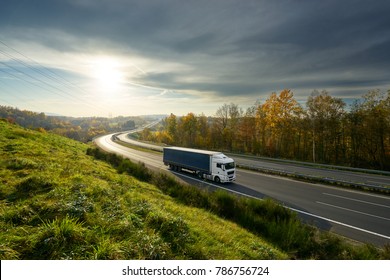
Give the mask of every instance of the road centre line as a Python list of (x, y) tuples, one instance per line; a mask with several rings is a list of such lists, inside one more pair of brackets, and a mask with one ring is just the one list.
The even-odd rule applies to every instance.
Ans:
[(322, 193), (325, 195), (336, 197), (348, 200), (364, 203), (377, 206), (388, 208), (390, 208), (390, 206), (369, 202), (362, 200), (350, 198), (342, 196), (326, 193)]
[[(299, 213), (316, 218), (323, 220), (349, 228), (359, 231), (363, 232), (383, 238), (390, 240), (390, 236), (388, 236), (357, 227), (337, 221), (321, 216), (317, 215), (304, 211), (283, 205), (282, 206), (290, 210)], [(259, 200), (263, 200), (261, 198), (242, 193), (223, 187), (215, 184), (203, 181), (201, 181), (196, 178), (180, 173), (176, 172), (171, 172), (173, 173), (184, 177), (204, 183), (224, 190), (244, 196), (252, 198)]]
[(377, 218), (390, 221), (390, 219), (388, 218), (383, 217), (366, 213), (359, 211), (346, 208), (330, 204), (318, 201), (316, 201), (316, 203), (332, 207), (348, 211), (360, 214)]
[[(345, 188), (341, 188), (333, 186), (316, 183), (308, 182), (301, 181), (300, 183), (309, 185), (314, 186), (318, 188), (322, 188), (328, 190), (336, 190), (340, 192), (350, 193), (359, 194), (366, 196), (377, 197), (381, 197), (379, 198), (390, 200), (390, 196), (385, 196), (371, 193), (367, 192), (363, 192), (355, 190)], [(278, 180), (295, 181), (296, 183), (296, 180), (290, 178), (277, 176), (275, 175), (266, 174), (248, 170), (238, 168), (235, 170), (239, 170), (242, 173), (257, 174), (257, 175), (261, 174), (263, 176), (275, 178), (280, 179)]]

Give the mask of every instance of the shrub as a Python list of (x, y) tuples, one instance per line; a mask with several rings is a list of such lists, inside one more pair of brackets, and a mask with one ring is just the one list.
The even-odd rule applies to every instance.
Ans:
[(382, 252), (381, 250), (380, 258), (384, 260), (390, 260), (390, 243), (387, 243), (383, 248)]
[(238, 214), (237, 211), (238, 211), (242, 210), (237, 208), (240, 206), (236, 204), (237, 199), (238, 198), (234, 197), (225, 191), (217, 190), (217, 191), (213, 193), (211, 197), (210, 197), (213, 201), (212, 205), (214, 206), (212, 210), (213, 210), (221, 216), (227, 219), (235, 220)]
[(108, 162), (118, 169), (118, 173), (126, 173), (133, 176), (138, 179), (149, 182), (152, 178), (152, 174), (146, 166), (142, 163), (134, 163), (128, 159), (124, 159), (124, 158), (117, 155), (103, 152), (99, 149), (95, 148), (87, 148), (87, 155), (93, 156), (95, 158), (99, 160), (103, 160)]
[(160, 189), (164, 193), (176, 199), (177, 201), (189, 206), (199, 207), (205, 209), (211, 209), (211, 205), (210, 194), (207, 190), (199, 189), (195, 187), (179, 183), (176, 179), (171, 176), (161, 173), (153, 174), (152, 183)]
[(150, 181), (152, 177), (152, 173), (149, 171), (143, 163), (136, 164), (131, 161), (127, 159), (123, 159), (117, 167), (119, 173), (123, 173), (125, 172), (135, 177), (136, 178), (146, 182)]
[[(338, 237), (328, 233), (322, 234), (315, 227), (303, 224), (293, 212), (270, 199), (260, 200), (239, 197), (224, 191), (209, 192), (192, 186), (181, 184), (170, 175), (158, 173), (152, 173), (142, 164), (136, 164), (126, 159), (119, 160), (117, 156), (107, 157), (102, 156), (102, 152), (97, 149), (89, 149), (88, 153), (98, 158), (103, 158), (115, 166), (121, 173), (125, 172), (147, 182), (151, 182), (164, 193), (172, 197), (177, 201), (186, 205), (205, 209), (234, 222), (250, 231), (263, 237), (289, 254), (291, 258), (340, 259), (365, 259), (390, 258), (390, 245), (380, 252), (375, 247), (368, 245), (357, 247), (348, 244)], [(175, 218), (162, 217), (158, 216), (148, 216), (148, 222), (150, 226), (159, 232), (164, 243), (170, 244), (173, 251), (191, 253), (196, 256), (201, 256), (200, 251), (185, 251), (189, 248), (182, 244), (188, 244), (190, 236), (186, 236), (185, 223)], [(167, 257), (169, 253), (156, 255), (151, 251), (154, 259)], [(154, 241), (165, 248), (157, 237)]]

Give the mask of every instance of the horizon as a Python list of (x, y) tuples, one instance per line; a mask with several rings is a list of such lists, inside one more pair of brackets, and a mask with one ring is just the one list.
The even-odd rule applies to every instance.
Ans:
[(0, 11), (0, 104), (36, 112), (51, 112), (62, 116), (79, 117), (104, 117), (152, 115), (185, 115), (189, 112), (213, 116), (221, 105), (233, 103), (245, 109), (268, 98), (272, 92), (278, 93), (284, 89), (291, 89), (296, 99), (302, 106), (314, 90), (324, 90), (348, 104), (372, 90), (390, 90), (390, 28), (390, 3), (386, 1), (324, 1), (317, 3), (306, 0), (298, 4), (283, 0), (274, 2), (262, 1), (167, 1), (162, 2), (128, 1), (56, 1), (42, 0), (33, 3), (29, 1), (21, 3), (5, 0)]

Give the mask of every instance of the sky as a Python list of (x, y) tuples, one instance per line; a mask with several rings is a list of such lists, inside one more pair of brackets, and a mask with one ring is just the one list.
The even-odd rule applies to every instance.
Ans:
[(0, 104), (35, 111), (71, 116), (104, 116), (166, 114), (184, 115), (190, 112), (212, 116), (224, 104), (236, 103), (244, 109), (267, 99), (272, 92), (291, 89), (296, 99), (303, 104), (314, 90), (326, 90), (333, 96), (348, 101), (360, 98), (370, 90), (377, 89), (387, 91), (390, 87), (390, 1), (330, 0), (315, 1), (311, 0), (160, 0), (1, 0), (0, 13)]

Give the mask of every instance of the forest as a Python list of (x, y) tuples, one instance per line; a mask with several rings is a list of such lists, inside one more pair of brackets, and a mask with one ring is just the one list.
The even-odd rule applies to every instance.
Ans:
[(320, 92), (316, 90), (308, 97), (305, 106), (297, 102), (291, 89), (284, 89), (278, 94), (273, 92), (264, 103), (254, 105), (244, 110), (234, 103), (225, 104), (218, 109), (213, 117), (190, 113), (181, 117), (171, 114), (164, 119), (162, 127), (157, 131), (145, 130), (138, 136), (143, 140), (164, 143), (170, 145), (243, 153), (255, 155), (337, 165), (385, 170), (390, 170), (390, 91), (371, 90), (360, 99), (355, 100), (349, 107), (341, 98), (333, 97), (325, 90)]
[(125, 117), (121, 116), (113, 118), (91, 117), (78, 118), (61, 116), (49, 116), (43, 113), (38, 113), (26, 110), (18, 110), (20, 109), (4, 106), (0, 106), (0, 118), (6, 119), (11, 123), (16, 123), (24, 127), (38, 130), (42, 132), (49, 131), (53, 133), (73, 139), (78, 141), (85, 142), (91, 141), (93, 137), (106, 134), (112, 132), (134, 129), (137, 126), (141, 126), (147, 123), (146, 119), (139, 117)]

